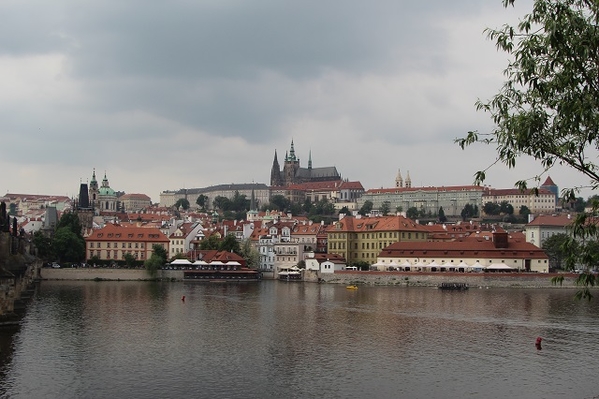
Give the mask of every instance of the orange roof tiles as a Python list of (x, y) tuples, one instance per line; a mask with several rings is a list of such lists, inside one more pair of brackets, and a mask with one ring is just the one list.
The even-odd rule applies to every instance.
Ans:
[(114, 224), (108, 224), (101, 229), (94, 230), (85, 240), (90, 241), (133, 242), (137, 241), (162, 243), (170, 241), (159, 229), (153, 228), (129, 226), (125, 226)]

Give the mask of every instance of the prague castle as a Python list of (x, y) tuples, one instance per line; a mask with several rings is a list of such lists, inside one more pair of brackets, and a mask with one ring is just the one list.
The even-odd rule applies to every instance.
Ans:
[(277, 158), (277, 152), (275, 151), (271, 172), (270, 186), (278, 187), (311, 182), (334, 181), (342, 181), (341, 177), (335, 166), (314, 168), (312, 166), (312, 159), (310, 151), (307, 169), (300, 166), (300, 159), (295, 154), (294, 143), (292, 139), (290, 150), (286, 153), (282, 171)]

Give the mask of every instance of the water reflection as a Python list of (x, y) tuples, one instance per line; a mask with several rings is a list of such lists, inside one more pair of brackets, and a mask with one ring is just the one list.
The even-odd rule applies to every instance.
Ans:
[[(19, 398), (53, 397), (70, 398), (155, 398), (188, 396), (212, 398), (401, 397), (525, 397), (529, 398), (590, 397), (596, 394), (593, 371), (599, 365), (593, 354), (599, 340), (595, 332), (599, 326), (597, 302), (575, 302), (571, 290), (477, 290), (450, 292), (411, 287), (363, 287), (351, 291), (342, 286), (265, 281), (257, 284), (155, 283), (141, 282), (43, 282), (19, 330), (12, 338), (13, 356), (4, 356), (0, 384), (2, 397)], [(543, 336), (543, 351), (537, 351), (534, 344), (537, 336)]]

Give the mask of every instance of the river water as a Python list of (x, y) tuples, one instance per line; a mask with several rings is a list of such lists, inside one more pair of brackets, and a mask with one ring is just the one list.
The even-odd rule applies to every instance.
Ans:
[[(361, 286), (357, 291), (338, 285), (270, 281), (236, 285), (177, 282), (171, 283), (133, 282), (42, 282), (16, 333), (0, 332), (0, 398), (426, 398), (591, 398), (599, 396), (597, 373), (599, 369), (599, 298), (591, 302), (574, 300), (572, 289), (471, 289), (465, 292), (447, 292), (429, 288)], [(536, 336), (544, 337), (542, 350), (535, 348)]]

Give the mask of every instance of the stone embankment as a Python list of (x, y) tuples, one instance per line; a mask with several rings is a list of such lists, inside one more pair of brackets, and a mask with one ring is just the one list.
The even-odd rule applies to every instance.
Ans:
[[(100, 280), (123, 281), (151, 280), (151, 278), (145, 269), (96, 268), (41, 268), (41, 278), (44, 280)], [(179, 270), (163, 270), (158, 272), (157, 278), (162, 279), (169, 279), (182, 280), (183, 276), (183, 271)]]
[[(460, 273), (380, 272), (343, 271), (332, 274), (320, 274), (320, 276), (315, 272), (306, 271), (304, 277), (305, 282), (317, 282), (335, 284), (348, 284), (390, 286), (412, 286), (435, 287), (444, 282), (465, 283), (472, 287), (539, 288), (575, 288), (576, 274), (519, 273)], [(149, 276), (145, 270), (141, 269), (80, 268), (76, 269), (64, 268), (59, 269), (45, 268), (41, 270), (42, 280), (105, 280), (135, 281), (150, 280)], [(179, 281), (183, 279), (183, 270), (163, 270), (158, 272), (157, 278), (162, 279)], [(556, 276), (564, 276), (563, 285), (553, 285), (550, 280)]]
[[(532, 273), (460, 273), (438, 272), (434, 273), (414, 272), (348, 272), (344, 271), (331, 274), (321, 274), (321, 282), (326, 283), (351, 284), (359, 284), (389, 286), (416, 286), (435, 287), (442, 283), (465, 283), (472, 287), (536, 288), (553, 288), (557, 287), (568, 288), (575, 288), (578, 275), (574, 274)], [(553, 285), (551, 279), (557, 276), (563, 276), (564, 280), (561, 285)]]
[(35, 284), (39, 276), (38, 271), (41, 265), (30, 252), (30, 247), (29, 243), (25, 238), (14, 236), (4, 231), (0, 233), (0, 327), (15, 325), (25, 310), (27, 301), (32, 297), (35, 291)]

